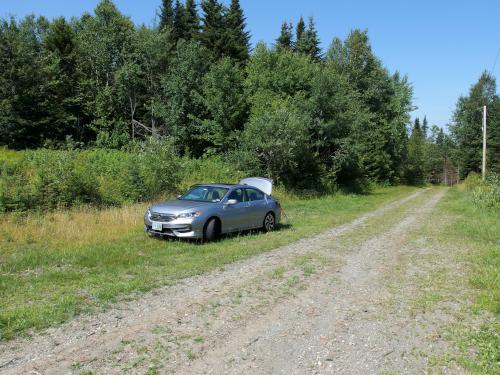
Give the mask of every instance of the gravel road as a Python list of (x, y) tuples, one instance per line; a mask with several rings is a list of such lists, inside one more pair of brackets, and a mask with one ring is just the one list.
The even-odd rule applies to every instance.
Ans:
[[(28, 339), (22, 338), (0, 345), (0, 374), (130, 373), (145, 374), (168, 373), (193, 374), (331, 374), (429, 373), (429, 355), (437, 351), (446, 351), (449, 344), (443, 339), (428, 339), (435, 317), (418, 320), (393, 300), (404, 299), (403, 291), (388, 287), (387, 280), (398, 266), (398, 256), (413, 251), (410, 234), (422, 226), (446, 190), (427, 189), (419, 191), (362, 216), (347, 224), (333, 228), (323, 233), (228, 266), (211, 273), (186, 279), (173, 286), (161, 288), (128, 302), (121, 302), (105, 312), (81, 317)], [(462, 373), (460, 368), (444, 369), (439, 372)]]

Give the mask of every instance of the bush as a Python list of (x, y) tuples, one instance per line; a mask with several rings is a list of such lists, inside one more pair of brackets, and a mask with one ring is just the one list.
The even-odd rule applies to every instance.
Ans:
[(464, 182), (465, 190), (471, 192), (477, 188), (479, 186), (483, 184), (482, 178), (481, 177), (478, 173), (472, 172), (468, 174), (468, 175)]
[(241, 167), (252, 173), (265, 175), (271, 177), (279, 184), (291, 187), (306, 188), (317, 185), (319, 171), (316, 158), (314, 154), (310, 143), (309, 130), (312, 121), (309, 116), (294, 108), (292, 104), (283, 100), (275, 100), (268, 110), (253, 114), (242, 136), (242, 149), (238, 152), (238, 157)]
[(99, 149), (80, 151), (75, 150), (59, 151), (44, 149), (23, 152), (21, 157), (0, 162), (0, 211), (23, 211), (33, 209), (51, 209), (82, 204), (103, 205), (116, 205), (154, 198), (174, 192), (179, 182), (179, 160), (171, 143), (151, 140), (144, 143), (129, 152), (114, 150)]
[(500, 209), (500, 175), (493, 173), (491, 173), (487, 176), (485, 181), (478, 184), (472, 193), (473, 195), (473, 200), (475, 204), (481, 207), (493, 208)]

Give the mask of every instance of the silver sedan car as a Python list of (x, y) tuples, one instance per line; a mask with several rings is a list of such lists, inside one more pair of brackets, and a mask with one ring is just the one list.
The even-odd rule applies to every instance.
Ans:
[(193, 186), (190, 190), (175, 200), (159, 203), (149, 208), (144, 217), (145, 231), (151, 235), (212, 240), (222, 234), (252, 229), (274, 230), (281, 217), (281, 207), (278, 201), (271, 196), (272, 188), (272, 181), (264, 178), (254, 177), (241, 180), (239, 184), (202, 184)]

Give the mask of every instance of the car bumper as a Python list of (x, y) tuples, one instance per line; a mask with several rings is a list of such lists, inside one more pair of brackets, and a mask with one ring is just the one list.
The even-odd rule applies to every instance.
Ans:
[(162, 227), (161, 231), (152, 229), (152, 222), (146, 215), (144, 218), (144, 231), (152, 235), (167, 237), (189, 238), (198, 239), (203, 239), (203, 229), (204, 221), (196, 219), (178, 219), (168, 222), (161, 223)]

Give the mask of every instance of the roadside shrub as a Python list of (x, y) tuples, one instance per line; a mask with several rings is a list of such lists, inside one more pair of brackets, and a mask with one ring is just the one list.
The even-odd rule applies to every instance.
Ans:
[(478, 184), (472, 193), (473, 195), (473, 200), (475, 204), (481, 207), (494, 208), (500, 209), (500, 175), (493, 173), (491, 173), (487, 176), (485, 181)]
[(468, 175), (464, 182), (465, 190), (471, 192), (483, 183), (481, 176), (478, 173), (472, 172), (468, 174)]
[(98, 149), (81, 151), (75, 150), (53, 150), (43, 149), (23, 152), (21, 157), (0, 162), (0, 211), (23, 211), (33, 209), (50, 209), (73, 206), (81, 204), (104, 205), (118, 205), (153, 198), (173, 193), (180, 180), (179, 159), (171, 142), (149, 140), (129, 152), (114, 150)]

